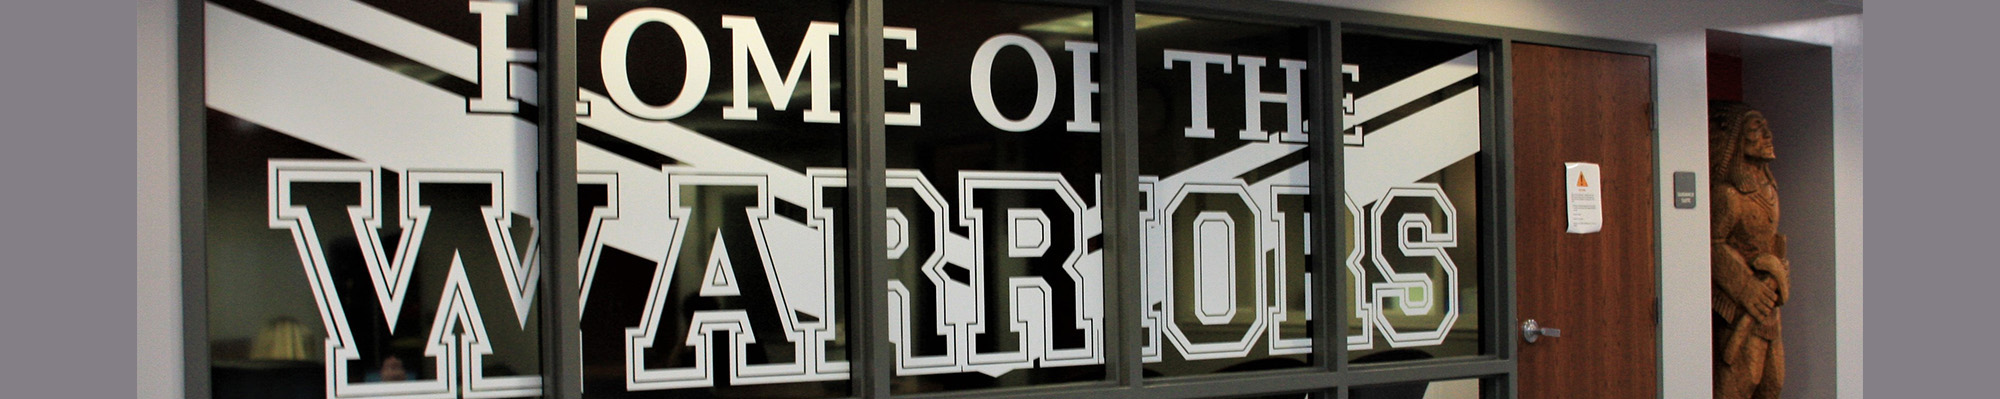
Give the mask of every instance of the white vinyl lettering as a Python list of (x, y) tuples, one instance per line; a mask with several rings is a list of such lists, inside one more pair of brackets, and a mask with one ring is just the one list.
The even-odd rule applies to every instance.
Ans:
[(603, 248), (603, 233), (605, 225), (619, 219), (619, 193), (621, 193), (617, 174), (612, 172), (586, 171), (578, 171), (576, 180), (579, 186), (578, 192), (596, 192), (604, 198), (605, 203), (597, 205), (586, 211), (588, 217), (582, 228), (584, 235), (579, 244), (579, 263), (582, 273), (578, 273), (578, 282), (581, 292), (578, 301), (579, 315), (588, 308), (584, 305), (589, 303), (594, 274)]
[[(959, 180), (958, 218), (952, 219), (951, 203), (917, 170), (887, 169), (889, 257), (892, 276), (888, 285), (890, 343), (896, 346), (896, 375), (977, 372), (997, 376), (1019, 369), (1103, 363), (1103, 278), (1100, 254), (1085, 247), (1085, 233), (1098, 229), (1096, 220), (1083, 218), (1095, 212), (1061, 176), (1053, 173), (962, 171)], [(822, 231), (823, 245), (832, 245), (837, 231), (829, 228), (850, 219), (837, 207), (828, 206), (824, 199), (841, 195), (846, 188), (846, 171), (835, 169), (809, 169), (815, 195), (812, 223)], [(966, 230), (961, 234), (946, 228), (951, 220)], [(827, 263), (840, 251), (829, 247)]]
[[(1344, 90), (1342, 99), (1343, 125), (1343, 145), (1363, 145), (1364, 130), (1357, 117), (1356, 100), (1352, 90)], [(1360, 82), (1361, 67), (1356, 64), (1342, 64), (1341, 73), (1347, 81), (1356, 83)]]
[(1270, 311), (1270, 354), (1295, 354), (1311, 352), (1312, 339), (1302, 334), (1309, 329), (1308, 321), (1312, 320), (1313, 277), (1306, 257), (1311, 254), (1312, 214), (1308, 211), (1311, 207), (1309, 186), (1273, 185), (1271, 189), (1269, 221), (1276, 224), (1277, 239), (1271, 240), (1277, 254), (1270, 266), (1273, 281), (1271, 285), (1273, 302)]
[[(1031, 38), (1017, 34), (1004, 34), (991, 37), (976, 50), (970, 74), (970, 90), (975, 107), (981, 116), (991, 125), (1002, 130), (1012, 132), (1024, 132), (1040, 126), (1051, 114), (1056, 98), (1056, 78), (1053, 63), (1045, 49)], [(1035, 101), (1029, 113), (1021, 119), (1010, 119), (1001, 113), (993, 98), (992, 68), (999, 52), (1008, 47), (1016, 47), (1026, 52), (1033, 65), (1036, 74)]]
[(778, 73), (777, 64), (754, 17), (723, 15), (722, 26), (732, 31), (733, 103), (722, 110), (723, 118), (733, 120), (757, 120), (757, 110), (750, 105), (749, 75), (752, 63), (765, 88), (773, 109), (781, 111), (786, 110), (802, 78), (810, 81), (810, 107), (803, 112), (805, 122), (839, 123), (839, 113), (831, 109), (830, 72), (830, 37), (838, 35), (838, 24), (816, 21), (810, 23), (788, 72), (782, 76)]
[(1071, 120), (1066, 123), (1066, 129), (1071, 132), (1100, 132), (1100, 126), (1093, 116), (1092, 100), (1100, 89), (1099, 83), (1092, 79), (1092, 57), (1097, 51), (1098, 47), (1096, 43), (1076, 41), (1065, 41), (1065, 48), (1072, 55), (1072, 77), (1073, 115)]
[[(727, 377), (732, 384), (744, 385), (846, 379), (844, 368), (827, 368), (826, 346), (833, 338), (830, 306), (792, 302), (779, 278), (765, 225), (771, 220), (772, 198), (763, 176), (721, 175), (669, 171), (667, 204), (674, 227), (668, 258), (655, 273), (641, 325), (626, 329), (627, 390), (649, 390), (713, 386), (720, 371), (712, 370), (715, 339), (725, 337), (730, 344)], [(719, 309), (694, 311), (688, 314), (669, 313), (670, 298), (685, 296), (689, 287), (705, 297), (759, 296), (753, 300), (717, 302)], [(646, 359), (683, 345), (691, 349), (697, 360), (687, 367), (650, 368)], [(806, 311), (826, 316), (817, 322), (803, 322), (797, 314)], [(763, 304), (771, 309), (744, 309), (744, 305)], [(685, 332), (660, 328), (684, 324)], [(674, 281), (681, 278), (702, 279), (691, 284)], [(685, 318), (685, 323), (666, 323), (669, 318)], [(765, 359), (753, 365), (753, 358)]]
[[(666, 9), (648, 7), (633, 10), (622, 15), (607, 28), (600, 57), (601, 71), (607, 94), (616, 106), (631, 115), (639, 118), (658, 121), (668, 120), (685, 115), (697, 106), (708, 89), (710, 74), (710, 54), (705, 39), (693, 22), (681, 14)], [(661, 23), (671, 28), (680, 39), (685, 58), (686, 77), (680, 92), (674, 100), (663, 106), (651, 106), (640, 99), (632, 87), (628, 73), (628, 49), (634, 33), (641, 27), (650, 23)]]
[(1348, 249), (1343, 263), (1349, 275), (1348, 286), (1353, 298), (1348, 298), (1353, 305), (1348, 322), (1360, 331), (1356, 334), (1348, 336), (1346, 342), (1350, 350), (1364, 350), (1373, 348), (1374, 327), (1365, 268), (1363, 262), (1366, 256), (1366, 222), (1361, 218), (1365, 215), (1353, 198), (1343, 193), (1343, 203), (1349, 228), (1346, 235), (1345, 247)]
[(1235, 222), (1227, 212), (1211, 211), (1201, 211), (1193, 224), (1194, 270), (1195, 302), (1199, 304), (1197, 319), (1204, 325), (1226, 325), (1234, 318), (1236, 311), (1235, 273), (1237, 269)]
[[(511, 222), (516, 215), (505, 201), (507, 175), (501, 171), (404, 171), (398, 197), (384, 199), (384, 173), (375, 165), (349, 161), (274, 160), (268, 165), (269, 228), (289, 230), (327, 333), (325, 344), (328, 398), (466, 396), (501, 398), (539, 395), (543, 380), (537, 375), (487, 376), (486, 357), (495, 353), (494, 338), (513, 340), (534, 332), (526, 324), (541, 274), (535, 250), (519, 251), (511, 233), (520, 227)], [(411, 328), (400, 316), (409, 307), (435, 309), (428, 321), (424, 352), (434, 367), (423, 372), (429, 379), (401, 382), (366, 382), (356, 379), (363, 371), (350, 368), (366, 353), (384, 350), (362, 346), (356, 337), (376, 331), (357, 331), (349, 317), (371, 317), (364, 313), (350, 314), (345, 307), (358, 302), (377, 309), (389, 332)], [(410, 296), (422, 258), (450, 254), (448, 264), (422, 267), (443, 267), (445, 279), (439, 291)], [(366, 291), (343, 293), (333, 273), (342, 270), (365, 270), (372, 297)], [(503, 283), (499, 292), (475, 292), (466, 274), (471, 273)], [(512, 309), (482, 309), (474, 295), (504, 295)], [(386, 238), (378, 234), (392, 222), (400, 234)], [(469, 238), (435, 231), (476, 233)], [(436, 303), (408, 304), (409, 299)]]
[(518, 56), (515, 51), (507, 47), (507, 17), (518, 14), (518, 5), (514, 3), (491, 1), (474, 0), (469, 2), (469, 11), (479, 16), (480, 36), (478, 47), (478, 83), (480, 90), (479, 97), (468, 99), (467, 110), (471, 112), (492, 113), (512, 113), (518, 111), (518, 101), (509, 96), (510, 83), (508, 63), (532, 61), (532, 51)]
[(1139, 342), (1142, 359), (1149, 363), (1162, 361), (1165, 357), (1161, 342), (1163, 324), (1166, 318), (1163, 311), (1169, 289), (1166, 279), (1166, 243), (1165, 221), (1160, 217), (1158, 191), (1161, 184), (1158, 176), (1141, 175), (1138, 192), (1143, 200), (1140, 212), (1143, 246), (1142, 266), (1144, 270), (1144, 276), (1141, 326), (1143, 330), (1143, 340)]
[(1190, 126), (1184, 130), (1185, 137), (1204, 138), (1214, 138), (1216, 132), (1208, 125), (1207, 82), (1209, 65), (1221, 65), (1223, 73), (1232, 73), (1232, 65), (1228, 54), (1175, 50), (1164, 50), (1165, 69), (1173, 69), (1175, 62), (1185, 62), (1189, 65), (1190, 99)]
[[(1104, 362), (1103, 339), (1102, 272), (1098, 267), (1085, 268), (1084, 204), (1080, 196), (1060, 174), (1033, 172), (961, 171), (957, 224), (970, 230), (974, 251), (971, 284), (978, 302), (966, 341), (969, 363), (964, 369), (997, 376), (1016, 369), (1091, 364)], [(999, 301), (1012, 306), (990, 306), (985, 301)], [(995, 342), (990, 348), (975, 343), (981, 341)], [(1027, 240), (1036, 243), (1025, 249), (1020, 245)], [(1004, 314), (988, 309), (1009, 309)]]
[[(1164, 241), (1157, 241), (1165, 246), (1162, 272), (1166, 286), (1161, 322), (1165, 335), (1187, 360), (1245, 357), (1264, 334), (1269, 318), (1266, 311), (1268, 290), (1266, 264), (1261, 256), (1262, 230), (1258, 224), (1262, 212), (1242, 184), (1187, 183), (1181, 186), (1163, 209), (1166, 227)], [(1238, 312), (1234, 309), (1250, 309), (1254, 311)]]
[[(884, 123), (888, 125), (899, 126), (921, 126), (921, 103), (911, 102), (908, 106), (908, 112), (897, 112), (891, 111), (886, 113)], [(918, 50), (917, 33), (915, 29), (899, 27), (884, 27), (883, 34), (884, 41), (894, 40), (903, 42), (905, 50)], [(896, 88), (909, 88), (909, 65), (904, 62), (897, 62), (894, 67), (884, 68), (885, 81), (894, 82)]]
[(1286, 130), (1280, 133), (1280, 141), (1302, 143), (1307, 142), (1307, 133), (1304, 128), (1303, 109), (1303, 94), (1301, 85), (1302, 72), (1307, 64), (1304, 60), (1280, 59), (1279, 64), (1285, 75), (1285, 90), (1281, 92), (1262, 92), (1261, 72), (1266, 62), (1264, 57), (1238, 56), (1238, 64), (1243, 67), (1245, 110), (1245, 128), (1240, 131), (1239, 139), (1251, 141), (1266, 141), (1270, 132), (1263, 131), (1261, 120), (1261, 104), (1266, 103), (1283, 103), (1286, 108)]
[[(1417, 183), (1410, 187), (1391, 188), (1376, 204), (1370, 218), (1371, 233), (1369, 249), (1377, 269), (1388, 281), (1373, 285), (1371, 298), (1375, 308), (1372, 317), (1392, 348), (1441, 345), (1459, 315), (1458, 270), (1445, 250), (1457, 246), (1457, 214), (1442, 188), (1435, 183)], [(1411, 326), (1408, 322), (1393, 324), (1389, 321), (1390, 299), (1394, 299), (1396, 309), (1402, 316), (1425, 316), (1421, 320), (1436, 320), (1424, 326)], [(1416, 203), (1423, 209), (1436, 209), (1443, 214), (1442, 224), (1434, 223), (1429, 212), (1409, 212), (1393, 213), (1388, 210), (1406, 203)], [(1409, 266), (1416, 261), (1395, 262), (1391, 260), (1427, 258), (1435, 263), (1435, 267), (1424, 267), (1417, 270), (1399, 270), (1398, 266)], [(1443, 285), (1432, 279), (1431, 270), (1440, 271)], [(1397, 247), (1385, 249), (1384, 242), (1393, 239)], [(1443, 312), (1436, 311), (1441, 300)], [(1419, 327), (1412, 331), (1404, 331), (1409, 327)]]
[[(589, 101), (582, 99), (584, 96), (584, 89), (579, 88), (578, 97), (575, 108), (576, 117), (587, 117), (591, 115), (591, 105)], [(588, 6), (579, 5), (574, 8), (573, 16), (579, 21), (588, 20)]]
[[(1313, 340), (1299, 333), (1307, 329), (1314, 278), (1308, 271), (1311, 191), (1307, 186), (1251, 184), (1238, 180), (1227, 183), (1162, 182), (1159, 176), (1140, 176), (1140, 193), (1147, 199), (1140, 214), (1146, 245), (1143, 261), (1146, 269), (1141, 351), (1144, 362), (1164, 361), (1163, 341), (1188, 360), (1249, 357), (1259, 337), (1268, 336), (1267, 352), (1272, 355), (1310, 353)], [(1370, 212), (1343, 195), (1343, 210), (1347, 215), (1345, 265), (1347, 276), (1342, 306), (1349, 306), (1349, 322), (1361, 331), (1344, 338), (1350, 350), (1373, 349), (1377, 331), (1395, 348), (1441, 345), (1459, 313), (1458, 270), (1446, 251), (1457, 246), (1457, 214), (1443, 188), (1428, 182), (1392, 188)], [(1388, 281), (1369, 282), (1370, 272)], [(1250, 220), (1262, 220), (1262, 226), (1245, 227)], [(1217, 335), (1217, 327), (1230, 328), (1228, 335)]]
[(1006, 250), (1010, 258), (1033, 258), (1042, 257), (1051, 246), (1050, 238), (1053, 234), (1050, 218), (1043, 210), (1028, 208), (1007, 209), (1008, 240), (1013, 244)]
[[(946, 270), (948, 200), (920, 173), (914, 170), (889, 170), (887, 174), (889, 192), (888, 205), (906, 220), (907, 249), (889, 257), (898, 275), (914, 270), (917, 279), (892, 278), (889, 283), (890, 341), (897, 347), (895, 369), (898, 375), (930, 374), (962, 371), (964, 342), (973, 319), (968, 306), (954, 305), (971, 302), (968, 297), (954, 302), (953, 297), (967, 297), (971, 293), (969, 282), (955, 281)], [(939, 351), (931, 352), (920, 349), (931, 342)]]

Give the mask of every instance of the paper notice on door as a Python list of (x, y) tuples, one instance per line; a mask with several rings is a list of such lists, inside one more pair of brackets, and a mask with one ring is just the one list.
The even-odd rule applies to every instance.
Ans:
[(1568, 233), (1583, 234), (1599, 232), (1602, 227), (1601, 192), (1600, 169), (1598, 164), (1581, 162), (1565, 162), (1565, 184)]

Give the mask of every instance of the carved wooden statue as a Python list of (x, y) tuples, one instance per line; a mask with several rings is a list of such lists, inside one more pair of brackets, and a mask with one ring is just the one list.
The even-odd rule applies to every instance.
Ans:
[(1767, 119), (1743, 103), (1717, 101), (1711, 103), (1710, 148), (1712, 227), (1711, 231), (1715, 361), (1715, 399), (1778, 398), (1784, 381), (1784, 351), (1781, 339), (1780, 309), (1789, 298), (1789, 263), (1785, 256), (1786, 237), (1777, 232), (1780, 210), (1776, 184), (1768, 166), (1776, 156)]

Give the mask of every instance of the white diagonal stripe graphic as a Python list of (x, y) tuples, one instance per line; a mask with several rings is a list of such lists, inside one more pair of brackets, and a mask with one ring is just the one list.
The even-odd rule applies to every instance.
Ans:
[[(395, 170), (446, 164), (458, 169), (509, 170), (511, 187), (535, 187), (533, 163), (519, 161), (535, 159), (537, 127), (508, 115), (466, 114), (464, 97), (415, 80), (291, 34), (225, 8), (209, 7), (207, 26), (207, 105), (257, 124), (342, 153), (366, 157), (368, 161)], [(516, 210), (532, 217), (537, 201), (531, 190), (508, 190), (506, 200)]]
[(1177, 187), (1184, 184), (1199, 182), (1228, 182), (1243, 174), (1297, 151), (1305, 150), (1308, 146), (1304, 144), (1265, 142), (1248, 144), (1207, 160), (1202, 163), (1160, 180), (1159, 184), (1164, 187)]
[[(803, 172), (790, 169), (672, 122), (639, 120), (621, 112), (594, 112), (589, 116), (578, 116), (578, 123), (679, 160), (684, 166), (675, 166), (675, 170), (685, 170), (740, 174), (754, 174), (768, 176), (770, 192), (773, 196), (795, 204), (811, 204), (811, 183)], [(595, 104), (613, 104), (609, 97), (590, 90), (581, 90), (580, 100)]]
[[(332, 0), (261, 0), (266, 4), (377, 46), (463, 79), (478, 82), (477, 49), (473, 46), (371, 6), (354, 1)], [(465, 18), (477, 18), (468, 11)]]
[[(1357, 99), (1355, 103), (1355, 116), (1343, 119), (1343, 130), (1350, 129), (1422, 97), (1426, 96), (1460, 81), (1477, 75), (1479, 71), (1477, 50), (1437, 65)], [(1373, 132), (1368, 132), (1372, 141)]]
[[(477, 47), (387, 12), (359, 2), (338, 0), (261, 0), (265, 4), (405, 57), (458, 78), (476, 83), (480, 80), (477, 63), (478, 51)], [(539, 101), (536, 91), (536, 73), (534, 69), (517, 64), (509, 64), (510, 97), (532, 105)], [(477, 18), (468, 10), (465, 18)], [(526, 51), (531, 61), (534, 52)], [(523, 50), (509, 49), (518, 53)]]
[(1366, 146), (1344, 148), (1344, 158), (1347, 166), (1346, 183), (1347, 194), (1364, 206), (1378, 199), (1392, 187), (1411, 183), (1445, 168), (1480, 151), (1479, 106), (1477, 91), (1466, 91), (1370, 134)]
[[(668, 209), (656, 205), (667, 193), (667, 182), (661, 170), (635, 162), (586, 143), (578, 142), (578, 170), (614, 173), (618, 175), (619, 191), (611, 193), (620, 204), (639, 204), (620, 208), (618, 221), (607, 221), (601, 225), (598, 238), (600, 245), (616, 247), (637, 256), (654, 261), (664, 259), (671, 244), (668, 240), (676, 226), (668, 217)], [(596, 267), (593, 263), (583, 267)]]

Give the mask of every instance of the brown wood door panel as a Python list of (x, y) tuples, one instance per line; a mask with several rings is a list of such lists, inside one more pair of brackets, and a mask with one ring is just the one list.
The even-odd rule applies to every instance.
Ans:
[[(1544, 326), (1563, 329), (1561, 337), (1519, 344), (1519, 393), (1521, 398), (1654, 398), (1658, 393), (1655, 246), (1654, 144), (1650, 66), (1647, 57), (1527, 44), (1513, 45), (1514, 139), (1518, 319), (1509, 328), (1517, 335), (1519, 323), (1533, 318)], [(1563, 174), (1563, 162), (1592, 162), (1602, 165), (1603, 231), (1591, 234), (1567, 234)]]

